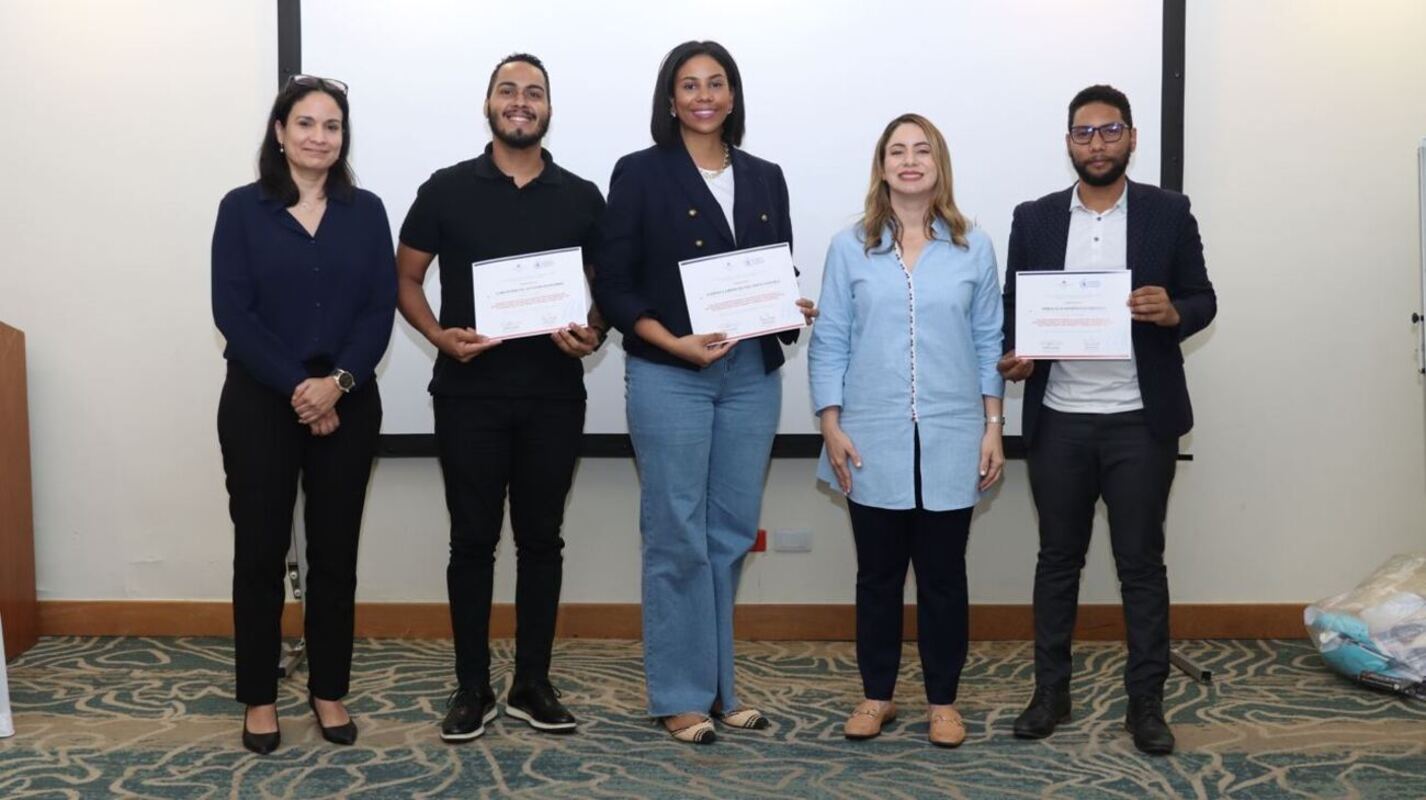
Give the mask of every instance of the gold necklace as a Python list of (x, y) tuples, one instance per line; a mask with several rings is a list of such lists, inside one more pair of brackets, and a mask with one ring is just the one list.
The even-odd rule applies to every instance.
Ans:
[(712, 170), (706, 169), (699, 166), (698, 168), (701, 174), (707, 179), (712, 179), (716, 178), (726, 171), (731, 164), (731, 151), (726, 141), (723, 145), (723, 163), (720, 168)]

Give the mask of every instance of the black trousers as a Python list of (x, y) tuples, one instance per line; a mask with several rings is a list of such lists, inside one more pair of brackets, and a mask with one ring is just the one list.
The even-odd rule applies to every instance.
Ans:
[(456, 673), (461, 688), (482, 691), (490, 688), (489, 626), (495, 556), (502, 529), (507, 486), (517, 559), (515, 682), (547, 679), (562, 581), (562, 526), (565, 502), (576, 466), (584, 422), (584, 399), (472, 397), (434, 397), (435, 431), (451, 525), (447, 583), (456, 654)]
[(1035, 654), (1036, 680), (1041, 686), (1067, 683), (1072, 669), (1071, 641), (1076, 618), (1081, 573), (1091, 536), (1096, 503), (1101, 496), (1105, 500), (1127, 631), (1128, 659), (1124, 683), (1130, 696), (1161, 694), (1169, 669), (1169, 596), (1164, 559), (1166, 505), (1176, 469), (1177, 442), (1157, 440), (1150, 435), (1142, 411), (1113, 414), (1072, 414), (1043, 409), (1037, 434), (1027, 454), (1029, 478), (1039, 520), (1040, 546), (1034, 584)]
[(930, 512), (921, 507), (919, 439), (916, 456), (916, 509), (894, 510), (866, 506), (847, 500), (857, 555), (856, 607), (856, 653), (866, 699), (892, 700), (899, 670), (903, 629), (903, 598), (908, 564), (914, 564), (917, 592), (918, 648), (922, 663), (927, 701), (934, 705), (954, 704), (968, 649), (968, 593), (965, 556), (973, 508)]
[(298, 420), (288, 398), (257, 382), (243, 368), (230, 362), (219, 405), (218, 430), (235, 534), (233, 591), (237, 701), (251, 705), (270, 704), (276, 700), (286, 555), (290, 547), (293, 511), (300, 480), (305, 499), (306, 572), (306, 611), (304, 631), (308, 655), (310, 692), (320, 699), (339, 700), (348, 693), (352, 645), (358, 543), (366, 491), (382, 418), (381, 396), (373, 379), (338, 401), (336, 408), (341, 424), (333, 434), (317, 438)]

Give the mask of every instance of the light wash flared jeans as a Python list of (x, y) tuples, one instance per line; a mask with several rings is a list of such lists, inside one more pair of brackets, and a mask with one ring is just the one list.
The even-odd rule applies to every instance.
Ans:
[(698, 372), (629, 356), (626, 369), (627, 418), (641, 483), (642, 611), (645, 669), (650, 715), (661, 717), (687, 712), (706, 712), (716, 705), (725, 712), (740, 708), (734, 688), (733, 619), (734, 597), (745, 555), (755, 540), (769, 457), (780, 414), (781, 378), (777, 371), (765, 374), (759, 342), (750, 340), (734, 345), (731, 353)]

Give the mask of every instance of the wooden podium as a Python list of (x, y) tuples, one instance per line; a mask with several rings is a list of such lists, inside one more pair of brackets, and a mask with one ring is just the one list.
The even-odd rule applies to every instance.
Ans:
[(3, 621), (5, 657), (12, 660), (35, 644), (38, 636), (28, 416), (24, 333), (0, 322), (0, 617)]

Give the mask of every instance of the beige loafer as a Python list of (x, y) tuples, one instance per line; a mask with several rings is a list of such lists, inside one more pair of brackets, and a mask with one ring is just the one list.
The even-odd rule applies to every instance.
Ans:
[(953, 705), (933, 705), (928, 707), (929, 717), (928, 739), (934, 744), (941, 747), (954, 748), (963, 743), (966, 737), (965, 727), (962, 717)]
[(844, 737), (853, 740), (861, 740), (873, 738), (880, 734), (883, 726), (897, 718), (897, 709), (893, 701), (864, 700), (853, 711), (844, 725)]

